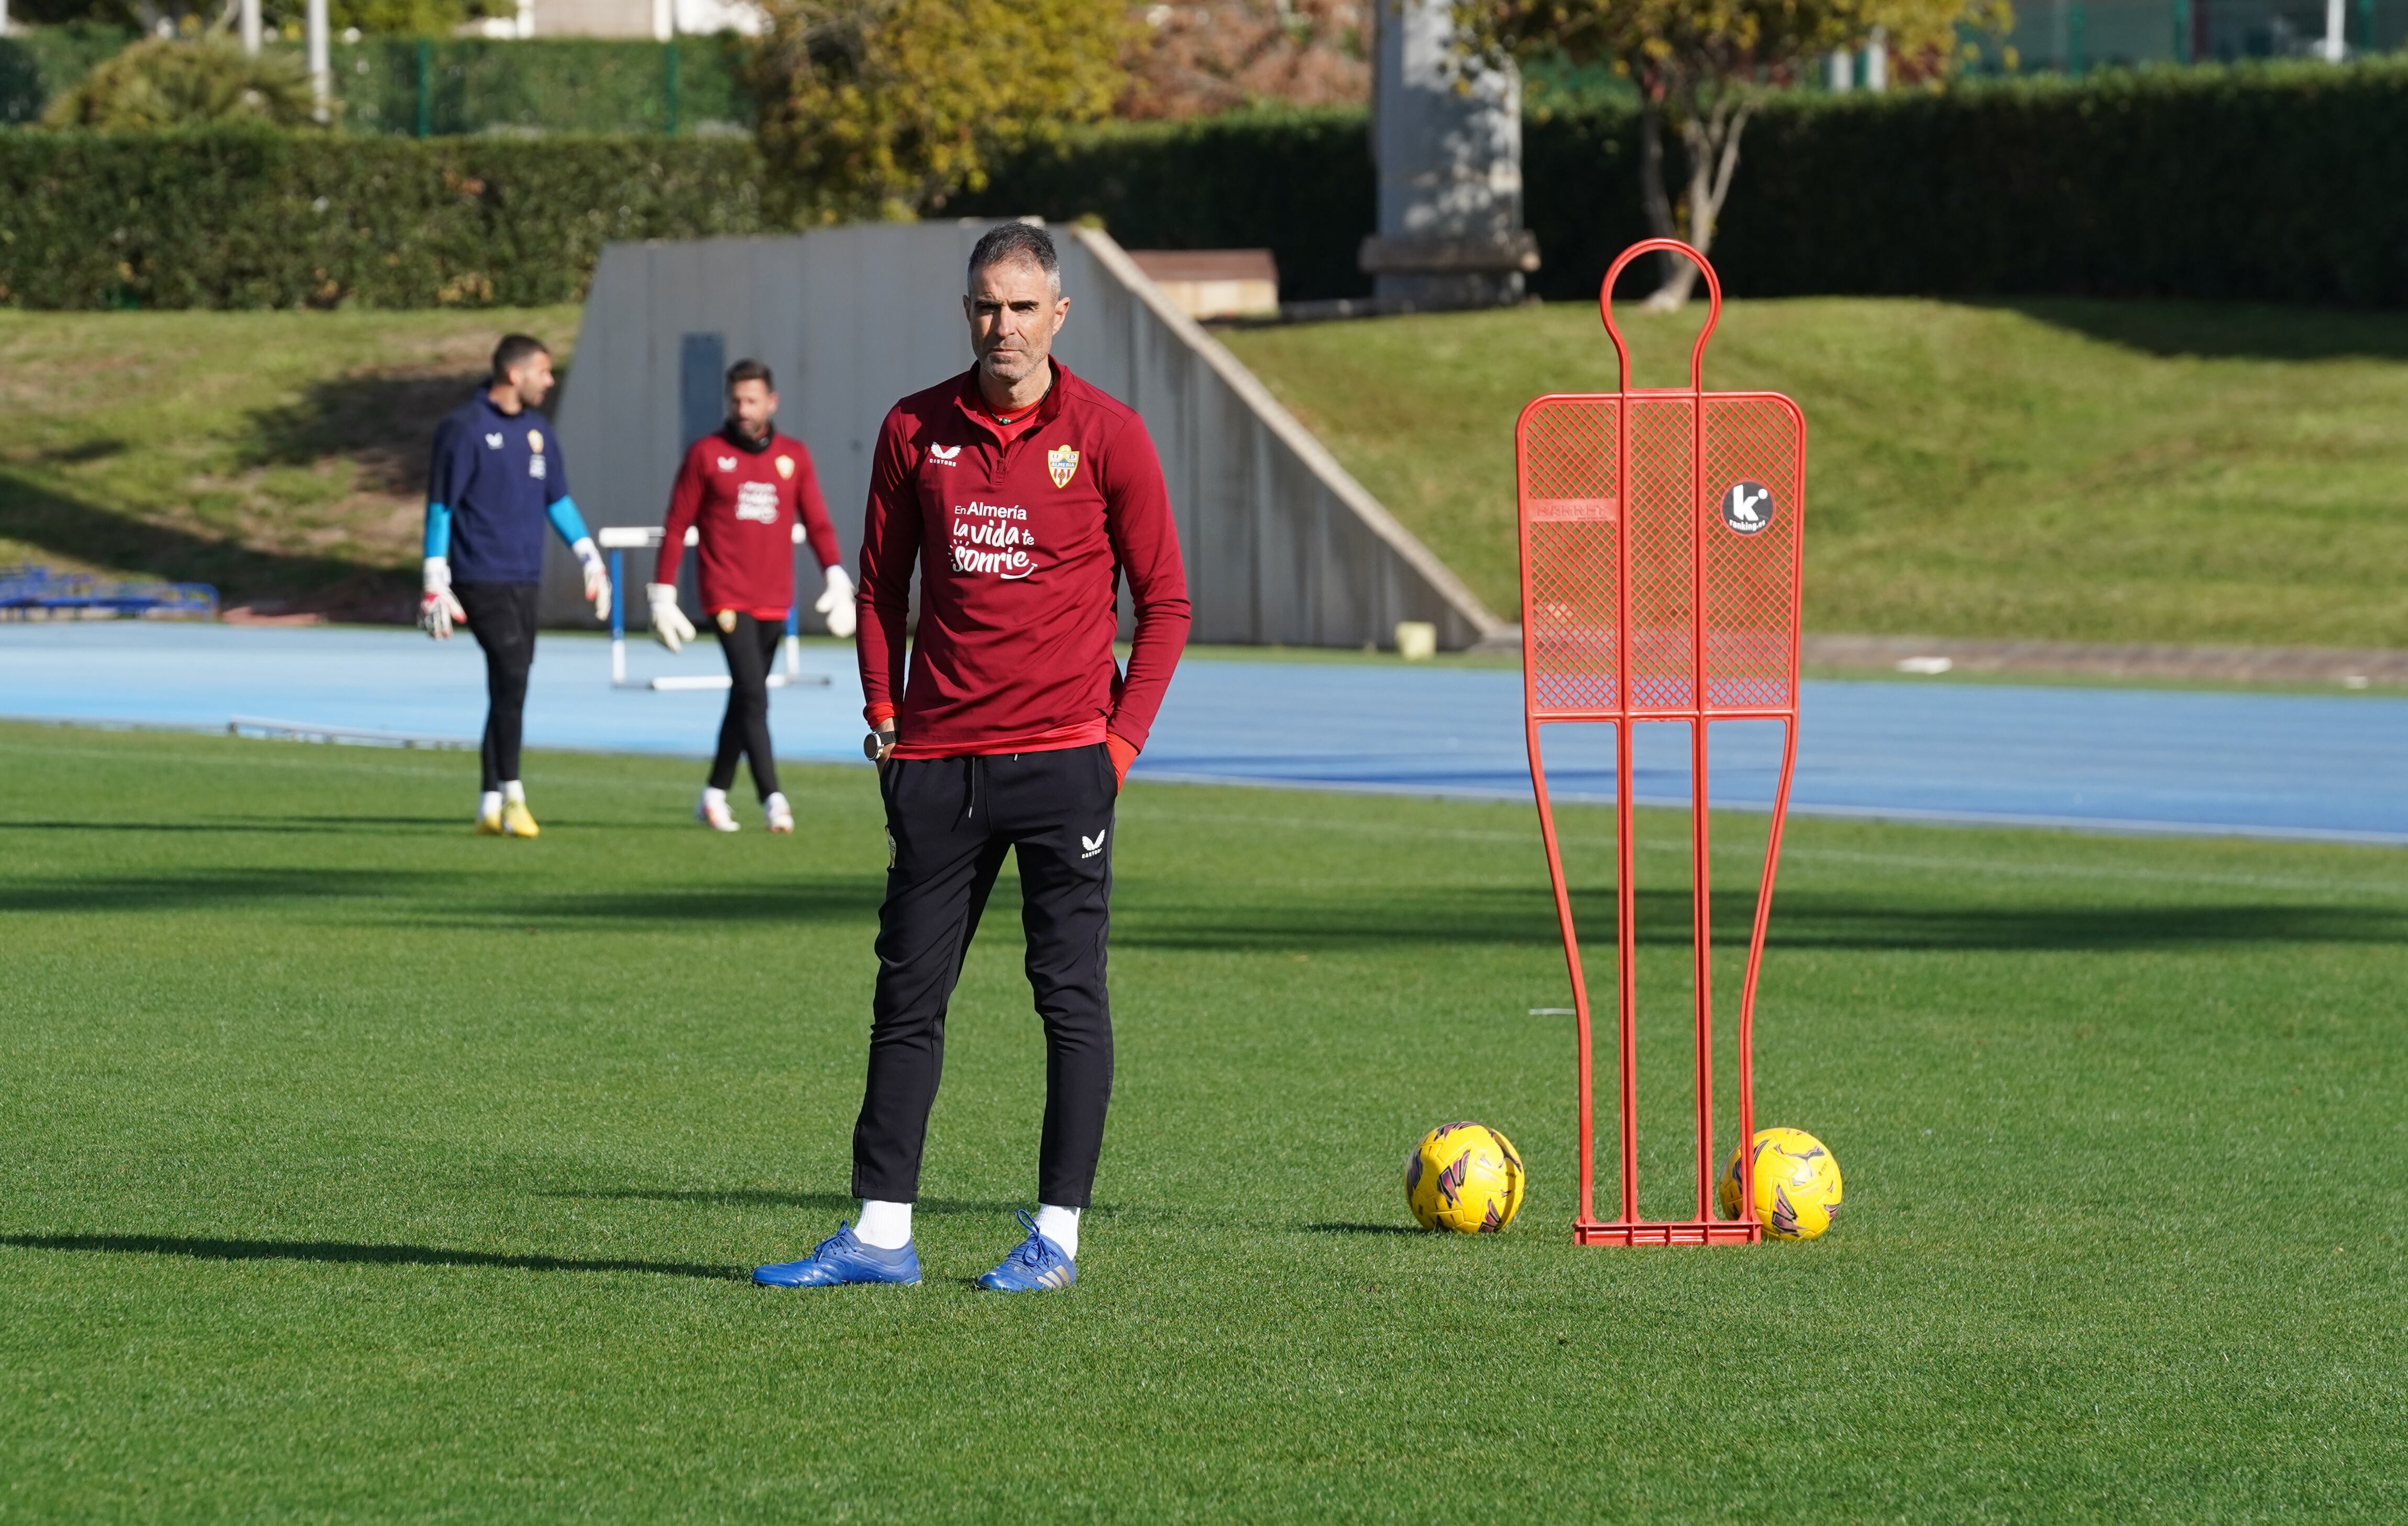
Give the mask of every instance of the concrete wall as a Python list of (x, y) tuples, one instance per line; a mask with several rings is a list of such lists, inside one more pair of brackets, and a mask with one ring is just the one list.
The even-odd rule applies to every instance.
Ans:
[[(674, 468), (690, 439), (716, 424), (715, 367), (749, 354), (772, 366), (781, 397), (781, 426), (811, 449), (850, 569), (856, 564), (875, 432), (895, 399), (964, 371), (970, 361), (959, 301), (968, 251), (990, 223), (858, 225), (784, 237), (609, 246), (598, 267), (556, 419), (574, 492), (590, 525), (658, 525)], [(1445, 648), (1464, 647), (1503, 628), (1449, 570), (1384, 511), (1224, 348), (1183, 314), (1101, 232), (1055, 228), (1071, 313), (1055, 349), (1066, 366), (1140, 410), (1162, 455), (1190, 578), (1197, 641), (1387, 647), (1398, 620), (1432, 621)], [(546, 619), (569, 624), (579, 616), (572, 564), (555, 544), (547, 576)], [(810, 556), (802, 555), (799, 583), (808, 629), (820, 583)]]

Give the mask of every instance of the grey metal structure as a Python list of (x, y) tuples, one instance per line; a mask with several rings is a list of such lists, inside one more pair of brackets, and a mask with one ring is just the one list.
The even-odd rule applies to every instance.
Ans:
[[(720, 422), (719, 374), (735, 357), (755, 356), (774, 368), (781, 396), (780, 425), (811, 450), (846, 557), (857, 556), (874, 439), (893, 401), (966, 370), (970, 357), (959, 300), (968, 252), (988, 223), (857, 225), (792, 236), (608, 246), (596, 272), (556, 420), (572, 486), (590, 525), (657, 525), (684, 446)], [(1140, 410), (1162, 456), (1189, 575), (1198, 642), (1390, 647), (1399, 621), (1430, 621), (1450, 650), (1510, 632), (1440, 560), (1389, 515), (1226, 350), (1175, 307), (1104, 233), (1056, 226), (1071, 314), (1055, 348), (1066, 366)], [(572, 562), (553, 544), (543, 606), (548, 622), (587, 625)], [(821, 586), (808, 554), (799, 559), (805, 628), (819, 628), (809, 606)]]

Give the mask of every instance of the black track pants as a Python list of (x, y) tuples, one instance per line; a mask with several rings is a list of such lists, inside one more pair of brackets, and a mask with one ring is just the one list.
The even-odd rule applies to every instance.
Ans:
[(854, 1135), (853, 1193), (862, 1198), (906, 1202), (916, 1200), (925, 1130), (939, 1080), (947, 1005), (1004, 857), (1015, 848), (1023, 888), (1027, 975), (1047, 1042), (1047, 1098), (1039, 1148), (1039, 1202), (1067, 1207), (1087, 1206), (1099, 1154), (1113, 1070), (1106, 975), (1115, 779), (1107, 748), (1100, 744), (1065, 751), (889, 763), (881, 771), (892, 856), (876, 950), (879, 958), (865, 1101)]
[(453, 588), (487, 663), (489, 707), (482, 741), (482, 790), (497, 791), (504, 782), (520, 779), (524, 705), (537, 633), (538, 583), (461, 583)]
[[(748, 756), (757, 794), (763, 800), (780, 789), (768, 732), (767, 681), (773, 654), (782, 634), (782, 626), (765, 623), (747, 613), (732, 612), (714, 620), (731, 678), (729, 697), (709, 784), (723, 792), (733, 785), (739, 756)], [(732, 626), (720, 622), (732, 619)]]

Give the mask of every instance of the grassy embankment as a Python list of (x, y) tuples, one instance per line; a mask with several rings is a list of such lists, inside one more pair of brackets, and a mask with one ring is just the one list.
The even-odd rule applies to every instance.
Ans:
[(0, 313), (0, 561), (214, 583), (228, 605), (255, 602), (401, 618), (414, 591), (427, 447), (435, 422), (471, 392), (500, 333), (522, 328), (546, 338), (565, 363), (576, 341), (576, 308), (475, 312)]
[[(1986, 306), (1833, 298), (1730, 304), (1707, 355), (1708, 387), (1780, 389), (1801, 402), (1810, 425), (1807, 625), (1817, 631), (2006, 638), (2373, 646), (2408, 643), (2408, 315), (2195, 305), (2055, 301)], [(1613, 387), (1613, 353), (1591, 306), (1544, 308), (1230, 332), (1226, 340), (1371, 490), (1502, 614), (1517, 612), (1511, 428), (1531, 396)], [(1639, 385), (1684, 382), (1688, 346), (1704, 311), (1652, 316), (1629, 302), (1616, 309), (1636, 347)]]
[[(955, 1001), (919, 1222), (925, 1287), (796, 1294), (746, 1287), (751, 1262), (797, 1253), (843, 1216), (884, 847), (866, 770), (794, 769), (786, 783), (810, 830), (787, 840), (695, 831), (682, 762), (585, 756), (532, 758), (540, 841), (476, 840), (459, 823), (459, 756), (0, 727), (0, 1517), (32, 1519), (756, 1520), (2387, 1520), (2407, 1508), (2400, 1005), (2408, 895), (2396, 853), (2272, 843), (2105, 840), (1805, 819), (1793, 826), (1762, 999), (1761, 1116), (1816, 1130), (1848, 1172), (1842, 1220), (1817, 1243), (1683, 1253), (1573, 1248), (1570, 1056), (1564, 974), (1530, 813), (1504, 805), (1144, 785), (1123, 802), (1113, 973), (1120, 1064), (1112, 1129), (1074, 1291), (1010, 1301), (973, 1290), (1031, 1189), (1043, 1068), (1005, 878)], [(1681, 1211), (1686, 832), (1651, 813), (1641, 839), (1649, 1211)], [(1409, 1228), (1398, 1165), (1423, 1129), (1466, 1116), (1504, 1128), (1534, 1173), (1523, 1218), (1498, 1238), (1429, 1237)], [(1593, 917), (1606, 906), (1608, 818), (1575, 809), (1564, 830)], [(1750, 916), (1742, 881), (1761, 818), (1723, 824), (1725, 948)]]
[[(1825, 632), (2408, 646), (2408, 316), (2157, 304), (2049, 303), (1982, 307), (1904, 301), (1823, 299), (1732, 304), (1709, 357), (1709, 385), (1777, 387), (1802, 400), (1811, 423), (1809, 626)], [(410, 590), (425, 439), (435, 419), (472, 384), (494, 334), (522, 326), (571, 346), (577, 313), (566, 308), (531, 312), (0, 314), (0, 558), (214, 581), (231, 602), (286, 599), (322, 609), (397, 607)], [(1509, 433), (1518, 407), (1537, 392), (1611, 386), (1611, 353), (1590, 309), (1551, 308), (1236, 332), (1227, 340), (1372, 489), (1503, 613), (1515, 612)], [(1676, 380), (1698, 313), (1656, 318), (1627, 307), (1644, 382)]]

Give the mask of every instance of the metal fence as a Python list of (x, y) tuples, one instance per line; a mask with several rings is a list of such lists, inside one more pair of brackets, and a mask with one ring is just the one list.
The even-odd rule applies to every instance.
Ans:
[[(2092, 69), (2321, 55), (2329, 17), (2324, 0), (2014, 0), (2013, 27), (2005, 37), (1973, 36), (1984, 73), (2048, 71), (2081, 75)], [(2392, 51), (2408, 43), (2408, 0), (2344, 0), (2341, 10), (2343, 53), (2348, 58)]]

